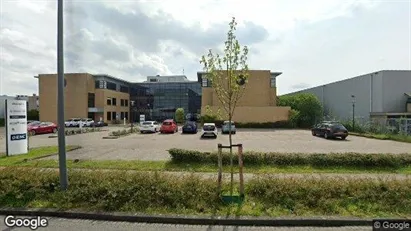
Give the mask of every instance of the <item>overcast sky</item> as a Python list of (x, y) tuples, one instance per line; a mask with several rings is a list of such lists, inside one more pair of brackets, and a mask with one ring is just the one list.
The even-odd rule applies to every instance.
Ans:
[[(217, 49), (223, 45), (231, 16), (235, 16), (239, 22), (237, 34), (241, 44), (249, 46), (250, 51), (249, 60), (250, 69), (261, 69), (284, 72), (278, 79), (278, 93), (282, 94), (375, 71), (389, 69), (411, 69), (411, 0), (361, 1), (357, 0), (255, 0), (251, 1), (217, 0), (212, 1), (206, 0), (112, 1), (73, 0), (65, 2), (65, 72), (73, 72), (104, 73), (135, 82), (145, 80), (147, 75), (157, 75), (182, 74), (183, 70), (189, 79), (196, 80), (196, 71), (201, 71), (200, 58), (209, 49)], [(38, 82), (33, 76), (42, 73), (57, 73), (56, 54), (56, 1), (19, 0), (1, 0), (0, 69), (0, 95), (32, 94), (38, 92)]]

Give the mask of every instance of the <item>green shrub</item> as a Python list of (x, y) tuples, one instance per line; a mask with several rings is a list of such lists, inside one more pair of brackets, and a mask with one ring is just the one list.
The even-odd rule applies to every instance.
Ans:
[(30, 109), (27, 113), (27, 119), (30, 120), (34, 120), (38, 121), (39, 119), (39, 111), (35, 109), (31, 110)]
[(177, 123), (183, 123), (184, 121), (184, 114), (185, 116), (184, 108), (177, 108), (175, 112), (175, 119)]
[[(59, 189), (59, 176), (57, 171), (36, 169), (2, 168), (0, 174), (0, 207), (35, 207), (105, 211), (151, 212), (156, 211), (176, 213), (204, 213), (208, 214), (215, 213), (219, 214), (226, 213), (227, 209), (220, 201), (216, 193), (217, 185), (216, 180), (192, 175), (173, 175), (145, 172), (109, 171), (71, 171), (69, 177), (69, 189), (64, 192)], [(253, 179), (248, 180), (245, 185), (246, 201), (245, 210), (239, 209), (239, 213), (250, 211), (261, 214), (270, 214), (270, 211), (280, 211), (286, 215), (301, 215), (305, 213), (312, 215), (359, 215), (370, 214), (374, 217), (379, 214), (389, 214), (398, 216), (411, 214), (411, 179), (382, 181), (373, 179), (313, 178), (282, 178), (266, 175), (262, 175)], [(223, 184), (224, 189), (229, 185)]]
[(1, 127), (5, 126), (5, 122), (4, 118), (0, 118), (0, 127)]
[(390, 180), (385, 181), (365, 179), (329, 178), (281, 178), (270, 176), (264, 176), (250, 180), (247, 184), (247, 192), (250, 197), (258, 198), (267, 208), (278, 207), (288, 210), (297, 215), (301, 211), (307, 211), (333, 215), (340, 214), (344, 210), (350, 213), (372, 212), (375, 213), (390, 211), (397, 213), (396, 211), (400, 211), (405, 214), (411, 214), (411, 180)]
[(184, 176), (180, 177), (153, 173), (127, 173), (123, 171), (112, 171), (108, 172), (100, 171), (75, 171), (70, 173), (69, 178), (70, 185), (68, 191), (62, 192), (58, 189), (59, 181), (58, 172), (29, 169), (25, 170), (8, 168), (0, 170), (0, 207), (31, 207), (37, 201), (48, 202), (45, 206), (65, 208), (73, 208), (80, 207), (88, 209), (111, 211), (131, 210), (142, 211), (153, 209), (187, 209), (198, 211), (214, 208), (219, 204), (216, 192), (217, 185), (214, 180), (202, 180), (198, 177), (192, 176)]
[[(297, 166), (306, 165), (318, 167), (347, 167), (376, 168), (397, 168), (409, 166), (411, 165), (411, 154), (388, 154), (384, 153), (380, 154), (344, 153), (311, 154), (303, 153), (281, 153), (245, 152), (243, 154), (244, 165), (261, 165), (284, 166)], [(197, 151), (178, 149), (169, 149), (169, 153), (171, 156), (171, 160), (176, 163), (212, 163), (216, 164), (218, 160), (218, 156), (217, 152), (212, 152), (210, 153)], [(222, 155), (224, 164), (228, 164), (230, 160), (230, 154), (224, 151)], [(235, 157), (235, 163), (238, 164), (238, 159)]]

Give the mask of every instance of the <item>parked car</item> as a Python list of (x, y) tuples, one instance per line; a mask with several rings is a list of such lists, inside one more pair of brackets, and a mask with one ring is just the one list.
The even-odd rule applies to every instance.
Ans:
[(229, 134), (230, 130), (230, 126), (231, 128), (231, 134), (236, 134), (236, 129), (234, 121), (231, 121), (231, 127), (230, 125), (230, 121), (224, 121), (222, 126), (222, 130), (221, 133), (224, 134)]
[(41, 123), (40, 121), (36, 121), (30, 120), (29, 122), (28, 120), (27, 126), (32, 126), (37, 125)]
[(56, 133), (57, 131), (57, 125), (51, 122), (42, 122), (38, 124), (36, 124), (28, 125), (28, 133), (31, 135), (41, 134), (50, 133)]
[(188, 133), (192, 133), (196, 134), (198, 131), (197, 123), (194, 121), (188, 121), (183, 125), (182, 129), (182, 133), (184, 134)]
[(99, 122), (95, 122), (90, 126), (95, 127), (99, 127), (108, 126), (108, 124), (102, 121), (97, 121)]
[(65, 126), (68, 127), (79, 127), (79, 124), (81, 120), (80, 118), (72, 118), (66, 121), (65, 122)]
[(90, 118), (84, 118), (79, 122), (79, 126), (81, 123), (82, 127), (92, 127), (94, 124), (94, 120)]
[(340, 123), (332, 121), (326, 121), (328, 122), (323, 122), (313, 127), (311, 131), (313, 136), (322, 136), (327, 139), (339, 137), (344, 140), (349, 134), (348, 135), (348, 130)]
[(201, 137), (203, 138), (208, 137), (217, 138), (218, 132), (217, 128), (215, 124), (216, 123), (204, 123), (202, 130), (202, 134)]
[(163, 133), (173, 133), (178, 132), (178, 127), (175, 121), (171, 119), (168, 119), (164, 121), (163, 122), (160, 128), (160, 132)]
[(154, 121), (144, 121), (146, 122), (142, 122), (140, 126), (140, 132), (143, 133), (149, 132), (154, 133), (158, 132), (160, 129), (158, 122)]

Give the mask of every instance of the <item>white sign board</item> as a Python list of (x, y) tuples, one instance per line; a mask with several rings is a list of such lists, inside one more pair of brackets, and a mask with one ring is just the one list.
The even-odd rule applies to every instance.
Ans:
[(27, 122), (27, 101), (23, 100), (11, 100), (7, 99), (5, 106), (6, 133), (7, 140), (6, 138), (6, 150), (7, 156), (22, 154), (28, 154), (28, 145)]
[(145, 122), (145, 116), (146, 115), (142, 114), (140, 116), (140, 123)]

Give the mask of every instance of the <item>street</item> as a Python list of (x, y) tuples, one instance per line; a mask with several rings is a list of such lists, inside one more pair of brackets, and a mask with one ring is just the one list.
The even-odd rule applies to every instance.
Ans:
[[(36, 229), (41, 231), (56, 230), (71, 230), (75, 231), (82, 230), (92, 231), (111, 230), (130, 230), (159, 231), (232, 231), (244, 231), (248, 230), (253, 231), (261, 230), (286, 231), (343, 231), (347, 230), (366, 231), (372, 230), (372, 227), (360, 227), (356, 226), (350, 227), (335, 227), (331, 228), (317, 227), (256, 227), (212, 226), (177, 225), (169, 224), (154, 224), (140, 223), (118, 222), (100, 221), (86, 220), (72, 219), (48, 218), (48, 227)], [(29, 228), (8, 228), (4, 222), (5, 216), (1, 216), (0, 226), (3, 231), (16, 230), (32, 230)]]

